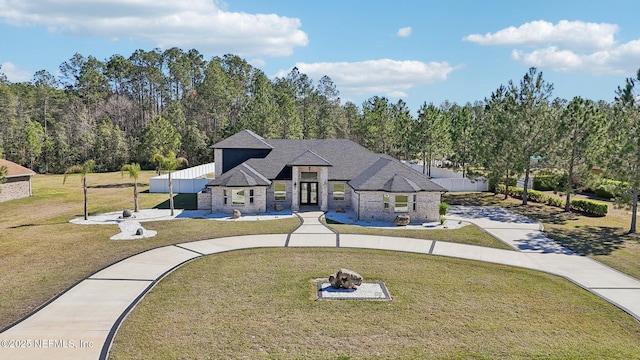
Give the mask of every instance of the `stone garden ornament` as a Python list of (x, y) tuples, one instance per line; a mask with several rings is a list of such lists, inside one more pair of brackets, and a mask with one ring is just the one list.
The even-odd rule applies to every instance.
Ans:
[(338, 288), (350, 289), (354, 289), (362, 284), (362, 276), (355, 272), (351, 270), (342, 268), (336, 273), (329, 276), (329, 282), (333, 288), (340, 289)]

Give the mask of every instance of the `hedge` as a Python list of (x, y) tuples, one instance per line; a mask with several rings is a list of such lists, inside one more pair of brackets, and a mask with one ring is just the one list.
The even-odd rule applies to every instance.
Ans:
[[(572, 210), (582, 212), (586, 214), (597, 216), (605, 216), (608, 212), (608, 205), (604, 203), (589, 200), (577, 199), (573, 199), (570, 203)], [(554, 196), (550, 196), (536, 190), (527, 190), (528, 199), (534, 202), (546, 204), (551, 206), (563, 208), (565, 203), (562, 199)], [(509, 187), (508, 195), (514, 198), (522, 198), (522, 195), (525, 189), (517, 187)], [(506, 189), (505, 185), (501, 184), (497, 186), (501, 193), (504, 193)]]
[(570, 203), (572, 210), (579, 211), (588, 214), (598, 216), (605, 216), (608, 212), (608, 205), (603, 203), (598, 202), (589, 200), (577, 199), (573, 199)]
[(532, 189), (540, 191), (549, 191), (554, 190), (557, 186), (557, 176), (551, 175), (538, 175), (533, 179)]
[(568, 181), (568, 177), (567, 174), (546, 174), (542, 175), (537, 175), (534, 177), (532, 189), (536, 190), (543, 191), (550, 191), (554, 190), (559, 189), (566, 185)]
[[(551, 206), (560, 207), (564, 207), (564, 202), (562, 199), (552, 196), (547, 195), (540, 191), (534, 190), (527, 190), (528, 199), (534, 202), (546, 204)], [(508, 195), (514, 198), (522, 199), (522, 195), (525, 189), (518, 187), (509, 187)], [(497, 186), (500, 193), (504, 193), (506, 189), (505, 185), (501, 184)]]
[(593, 190), (594, 195), (601, 198), (610, 199), (616, 197), (616, 192), (620, 192), (620, 191), (629, 184), (620, 181), (608, 179), (604, 179), (604, 181)]

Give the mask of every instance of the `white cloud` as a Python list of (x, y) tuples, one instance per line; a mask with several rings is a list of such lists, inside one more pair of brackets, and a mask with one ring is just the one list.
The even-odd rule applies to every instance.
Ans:
[(385, 94), (390, 98), (398, 98), (396, 99), (407, 98), (408, 96), (409, 95), (405, 92), (401, 91), (392, 91)]
[(263, 59), (259, 58), (255, 58), (253, 59), (247, 60), (248, 63), (257, 68), (262, 68), (266, 66), (266, 61)]
[(518, 27), (510, 27), (498, 31), (494, 33), (488, 33), (484, 35), (478, 34), (471, 34), (462, 39), (484, 45), (507, 45), (536, 46), (553, 44), (572, 49), (601, 49), (613, 46), (615, 43), (614, 35), (619, 31), (619, 27), (614, 24), (602, 23), (587, 23), (580, 21), (572, 21), (562, 20), (555, 24), (542, 20), (525, 23)]
[(10, 62), (5, 62), (0, 65), (0, 73), (4, 73), (6, 76), (8, 81), (12, 83), (27, 82), (31, 80), (33, 73), (21, 69), (16, 66)]
[(220, 53), (232, 53), (244, 56), (252, 55), (285, 56), (292, 54), (295, 47), (308, 45), (308, 35), (300, 29), (301, 23), (299, 19), (280, 16), (273, 14), (249, 14), (242, 12), (229, 12), (212, 0), (61, 0), (0, 0), (0, 18), (10, 24), (21, 26), (43, 26), (54, 32), (67, 33), (78, 36), (103, 36), (111, 39), (128, 38), (135, 38), (149, 41), (162, 48), (176, 46), (184, 49), (195, 48), (205, 52)]
[(524, 52), (516, 50), (512, 51), (512, 58), (521, 61), (527, 65), (536, 67), (545, 68), (560, 72), (580, 72), (601, 75), (628, 76), (636, 72), (640, 61), (640, 40), (636, 40), (611, 49), (584, 54), (577, 53), (570, 50), (560, 49), (556, 47), (552, 47), (540, 49), (529, 52)]
[(402, 28), (401, 28), (397, 31), (396, 36), (401, 37), (409, 37), (412, 33), (412, 28), (410, 27), (404, 27)]
[(517, 28), (511, 27), (504, 29), (492, 34), (481, 35), (475, 34), (467, 36), (463, 39), (483, 45), (506, 46), (520, 47), (513, 50), (510, 57), (527, 65), (562, 72), (573, 72), (600, 75), (625, 76), (635, 73), (640, 62), (640, 39), (620, 44), (615, 39), (615, 35), (619, 30), (618, 25), (602, 23), (601, 24), (562, 20), (555, 25), (542, 20), (527, 23)]
[[(432, 62), (428, 63), (408, 60), (402, 61), (387, 59), (381, 59), (358, 62), (345, 62), (299, 63), (295, 65), (300, 71), (316, 81), (325, 75), (329, 76), (341, 92), (348, 95), (387, 94), (391, 97), (406, 96), (405, 91), (421, 85), (444, 81), (447, 79), (448, 74), (457, 69), (446, 62)], [(287, 75), (288, 71), (280, 71), (277, 76), (282, 77)]]

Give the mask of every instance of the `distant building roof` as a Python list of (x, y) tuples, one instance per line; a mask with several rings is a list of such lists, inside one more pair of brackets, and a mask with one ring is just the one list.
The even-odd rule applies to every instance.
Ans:
[(0, 167), (6, 166), (7, 170), (6, 178), (16, 177), (27, 176), (32, 176), (36, 174), (35, 172), (27, 168), (10, 161), (4, 159), (0, 159)]

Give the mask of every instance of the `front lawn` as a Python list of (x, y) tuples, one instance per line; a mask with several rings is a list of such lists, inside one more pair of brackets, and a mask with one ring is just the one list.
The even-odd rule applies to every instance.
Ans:
[[(279, 248), (241, 250), (204, 257), (179, 268), (158, 284), (136, 307), (124, 322), (115, 339), (109, 359), (487, 359), (540, 358), (551, 359), (633, 359), (640, 355), (640, 323), (620, 310), (596, 296), (559, 277), (523, 269), (480, 262), (425, 255), (372, 250), (348, 249)], [(362, 275), (365, 281), (384, 281), (394, 299), (390, 302), (368, 301), (313, 301), (311, 280), (327, 276), (342, 267), (353, 269)]]
[[(33, 197), (2, 203), (0, 215), (0, 275), (0, 329), (9, 325), (77, 282), (102, 268), (131, 255), (156, 247), (195, 240), (246, 234), (287, 233), (300, 223), (296, 218), (255, 222), (223, 222), (207, 220), (189, 219), (144, 223), (145, 228), (158, 231), (157, 237), (133, 241), (113, 241), (108, 239), (119, 232), (117, 225), (77, 225), (68, 223), (70, 219), (82, 216), (82, 188), (79, 177), (70, 176), (63, 186), (62, 176), (38, 175), (33, 178)], [(118, 173), (88, 174), (89, 214), (94, 214), (133, 208), (132, 182), (127, 177), (122, 178), (119, 172)], [(160, 206), (169, 198), (167, 194), (141, 193), (140, 198), (140, 208), (149, 208)], [(148, 190), (148, 177), (155, 176), (155, 172), (143, 172), (140, 178), (141, 191)]]

